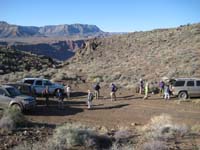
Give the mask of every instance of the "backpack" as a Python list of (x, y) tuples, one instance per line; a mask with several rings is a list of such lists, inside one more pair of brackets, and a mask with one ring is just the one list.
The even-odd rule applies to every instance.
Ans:
[(92, 101), (94, 98), (94, 94), (93, 96), (92, 92), (89, 98), (89, 101)]

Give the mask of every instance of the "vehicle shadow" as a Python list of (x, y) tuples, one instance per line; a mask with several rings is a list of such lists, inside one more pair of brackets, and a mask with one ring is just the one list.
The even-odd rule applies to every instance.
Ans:
[[(59, 116), (74, 115), (78, 113), (83, 112), (83, 109), (79, 108), (70, 107), (69, 103), (64, 101), (64, 103), (62, 109), (59, 105), (58, 101), (54, 100), (49, 100), (49, 104), (47, 107), (46, 102), (45, 100), (37, 100), (37, 105), (34, 109), (34, 110), (29, 111), (25, 112), (25, 115), (42, 116)], [(76, 102), (79, 103), (83, 104), (83, 102)]]
[(80, 108), (75, 108), (64, 105), (63, 108), (58, 107), (58, 105), (48, 105), (50, 106), (43, 105), (39, 105), (41, 106), (36, 106), (36, 108), (34, 110), (26, 112), (25, 115), (32, 116), (61, 116), (74, 115), (78, 113), (83, 112), (84, 110)]

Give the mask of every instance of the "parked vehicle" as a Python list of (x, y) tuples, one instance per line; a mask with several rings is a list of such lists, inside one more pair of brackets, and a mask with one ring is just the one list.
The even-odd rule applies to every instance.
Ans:
[(19, 91), (19, 90), (14, 87), (7, 85), (1, 85), (0, 88), (0, 107), (3, 108), (10, 107), (14, 107), (20, 110), (20, 111), (29, 110), (35, 107), (36, 106), (36, 102), (34, 98), (30, 96), (24, 95), (22, 95)]
[(176, 96), (178, 96), (179, 99), (186, 99), (190, 97), (200, 97), (200, 79), (196, 78), (178, 78), (173, 81), (172, 90), (172, 94)]
[(32, 91), (32, 86), (30, 84), (24, 83), (8, 83), (4, 85), (9, 85), (14, 87), (20, 91), (20, 93), (26, 95), (35, 97), (35, 94), (33, 90)]
[(46, 87), (47, 86), (48, 86), (49, 92), (49, 94), (55, 95), (55, 94), (58, 89), (63, 90), (64, 90), (64, 86), (60, 84), (56, 83), (53, 83), (47, 79), (37, 78), (24, 78), (22, 81), (22, 83), (26, 83), (31, 85), (32, 86), (32, 90), (34, 90), (36, 94), (40, 94), (38, 95), (42, 94), (42, 93)]

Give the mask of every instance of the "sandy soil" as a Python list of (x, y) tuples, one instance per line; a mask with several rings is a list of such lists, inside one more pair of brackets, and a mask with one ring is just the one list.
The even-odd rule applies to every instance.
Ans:
[(38, 107), (32, 112), (27, 113), (26, 116), (31, 120), (35, 122), (43, 123), (58, 124), (70, 121), (78, 121), (86, 123), (109, 127), (113, 128), (121, 126), (131, 126), (131, 124), (136, 124), (141, 125), (145, 124), (149, 121), (151, 117), (159, 115), (164, 113), (171, 115), (175, 122), (182, 123), (189, 125), (200, 124), (200, 104), (196, 104), (191, 102), (181, 102), (180, 104), (176, 98), (173, 98), (167, 102), (158, 95), (150, 95), (149, 100), (143, 100), (143, 96), (135, 93), (131, 90), (119, 89), (117, 93), (117, 101), (111, 101), (109, 95), (109, 89), (101, 90), (101, 96), (99, 100), (93, 100), (93, 106), (92, 110), (88, 110), (86, 103), (87, 96), (83, 89), (88, 89), (80, 85), (72, 94), (73, 97), (69, 100), (65, 99), (64, 102), (64, 109), (59, 109), (57, 103), (56, 98), (50, 98), (50, 106), (46, 107), (44, 99), (40, 98), (38, 101)]

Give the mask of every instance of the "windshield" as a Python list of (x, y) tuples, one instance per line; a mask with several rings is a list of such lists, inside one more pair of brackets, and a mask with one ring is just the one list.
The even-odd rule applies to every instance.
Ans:
[(14, 97), (20, 95), (19, 89), (18, 91), (16, 88), (8, 87), (10, 88), (6, 88), (11, 97)]

